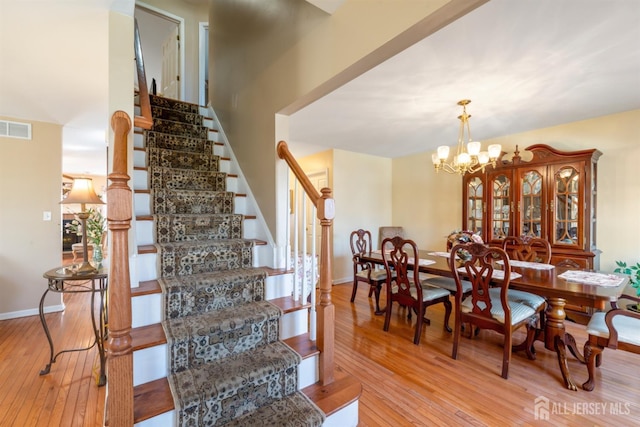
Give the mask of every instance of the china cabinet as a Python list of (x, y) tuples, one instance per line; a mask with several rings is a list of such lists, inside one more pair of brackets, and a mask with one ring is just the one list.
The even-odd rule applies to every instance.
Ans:
[(534, 156), (528, 161), (523, 161), (517, 147), (512, 159), (508, 161), (500, 159), (495, 167), (488, 166), (485, 170), (463, 176), (463, 229), (481, 233), (484, 241), (494, 245), (500, 245), (506, 236), (528, 236), (545, 238), (550, 242), (552, 249), (552, 264), (569, 267), (598, 269), (598, 250), (596, 246), (596, 200), (597, 162), (602, 153), (595, 149), (565, 152), (540, 143), (526, 148)]

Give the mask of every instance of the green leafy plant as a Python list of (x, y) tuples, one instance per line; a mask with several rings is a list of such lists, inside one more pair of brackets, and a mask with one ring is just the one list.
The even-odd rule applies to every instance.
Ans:
[[(102, 237), (106, 227), (106, 221), (100, 211), (91, 208), (87, 211), (89, 212), (89, 217), (86, 222), (87, 236), (88, 243), (92, 243), (98, 246), (100, 246), (102, 242)], [(81, 221), (75, 219), (64, 226), (68, 231), (81, 236), (82, 234), (82, 230)]]
[[(628, 266), (626, 262), (620, 261), (616, 261), (617, 267), (613, 272), (621, 273), (629, 275), (629, 280), (631, 287), (636, 288), (636, 296), (640, 296), (640, 262), (634, 265), (632, 264)], [(635, 305), (640, 309), (640, 303)]]

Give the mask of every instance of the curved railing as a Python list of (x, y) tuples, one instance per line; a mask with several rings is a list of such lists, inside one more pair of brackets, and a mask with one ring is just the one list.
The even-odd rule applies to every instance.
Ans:
[(320, 294), (319, 301), (316, 307), (317, 315), (317, 333), (316, 344), (320, 352), (319, 375), (321, 384), (328, 384), (334, 381), (334, 356), (335, 334), (335, 307), (332, 302), (331, 292), (332, 282), (332, 275), (330, 251), (330, 232), (335, 212), (331, 188), (323, 188), (318, 192), (308, 178), (288, 149), (286, 142), (280, 141), (277, 146), (278, 156), (286, 162), (306, 194), (317, 210), (317, 216), (321, 226), (319, 270), (319, 290)]
[(136, 65), (136, 71), (139, 89), (138, 91), (139, 97), (141, 116), (134, 116), (134, 126), (150, 130), (153, 123), (150, 102), (143, 56), (139, 32), (137, 23), (137, 19), (135, 22), (134, 39), (134, 45)]

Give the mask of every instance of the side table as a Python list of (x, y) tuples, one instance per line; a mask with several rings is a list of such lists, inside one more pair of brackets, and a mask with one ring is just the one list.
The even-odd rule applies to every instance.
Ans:
[[(106, 269), (102, 268), (92, 274), (76, 274), (72, 266), (55, 268), (44, 273), (43, 277), (48, 280), (48, 286), (41, 298), (39, 306), (39, 314), (50, 348), (50, 360), (44, 369), (40, 371), (40, 375), (49, 374), (51, 366), (61, 354), (74, 351), (85, 351), (97, 346), (100, 359), (100, 373), (97, 386), (103, 386), (106, 382), (106, 363), (105, 342), (107, 334), (107, 299), (108, 277)], [(62, 350), (55, 353), (53, 341), (44, 314), (44, 305), (45, 297), (50, 291), (60, 293), (91, 293), (91, 319), (96, 340), (89, 347), (73, 349)], [(96, 319), (95, 298), (97, 293), (99, 297), (98, 319)]]

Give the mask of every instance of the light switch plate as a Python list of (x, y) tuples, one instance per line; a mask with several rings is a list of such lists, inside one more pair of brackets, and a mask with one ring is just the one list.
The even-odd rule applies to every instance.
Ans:
[(52, 215), (50, 211), (44, 211), (43, 214), (43, 221), (51, 221), (52, 217)]

